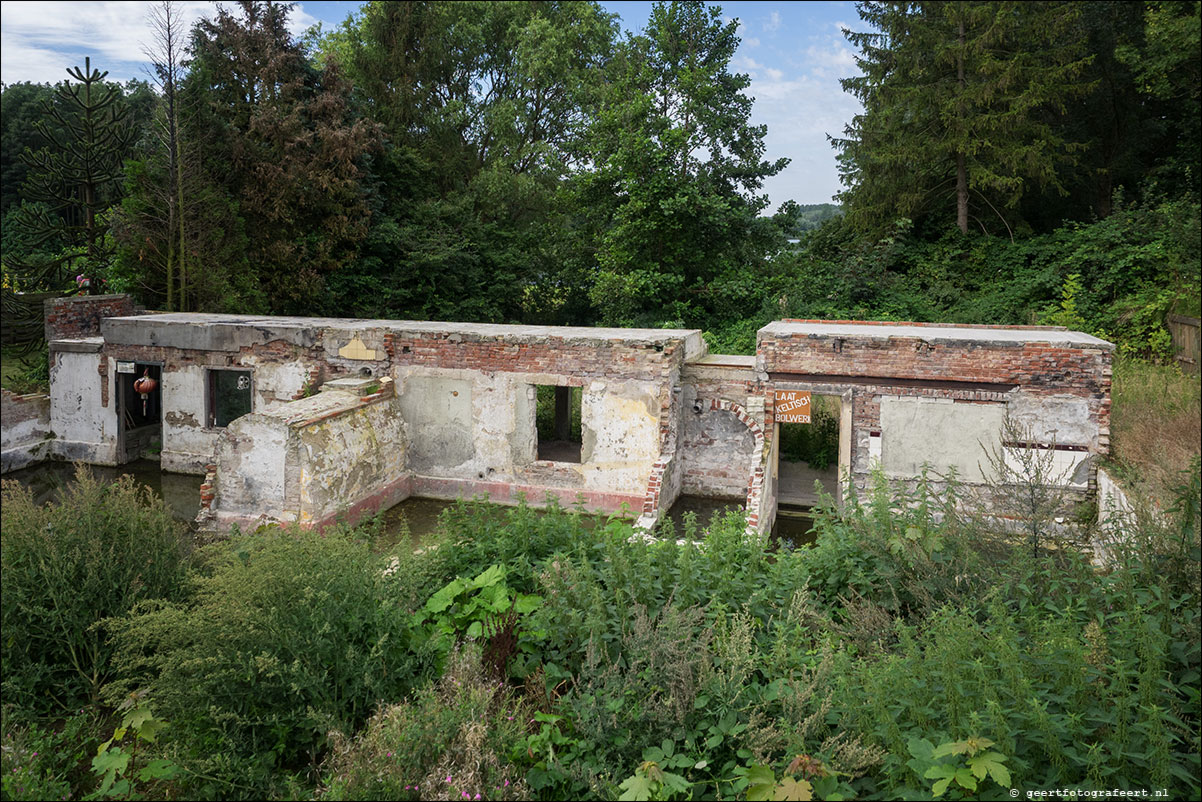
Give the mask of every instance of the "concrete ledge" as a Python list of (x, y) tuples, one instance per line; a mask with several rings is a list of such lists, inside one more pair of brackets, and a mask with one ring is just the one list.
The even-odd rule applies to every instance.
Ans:
[(90, 338), (53, 340), (49, 344), (49, 351), (54, 352), (91, 353), (100, 353), (105, 343), (104, 338), (100, 337), (88, 337)]
[(212, 453), (205, 454), (163, 449), (160, 455), (161, 468), (165, 472), (198, 475), (204, 475), (206, 471), (206, 465), (212, 462), (213, 458)]
[(116, 443), (100, 443), (57, 439), (49, 442), (53, 444), (50, 454), (67, 461), (76, 462), (82, 462), (99, 465), (114, 466), (121, 464), (117, 458)]
[(642, 508), (643, 495), (606, 492), (579, 488), (570, 488), (419, 476), (414, 475), (412, 479), (411, 495), (415, 497), (448, 500), (468, 499), (484, 495), (491, 503), (507, 506), (516, 506), (520, 501), (520, 496), (524, 496), (527, 504), (533, 507), (546, 506), (545, 499), (548, 494), (557, 499), (562, 507), (569, 508), (582, 500), (587, 511), (608, 514), (619, 513), (623, 504), (628, 505), (630, 517), (636, 516)]
[(22, 444), (3, 450), (0, 454), (0, 475), (22, 469), (46, 460), (53, 452), (51, 446), (54, 440), (44, 440), (39, 442)]

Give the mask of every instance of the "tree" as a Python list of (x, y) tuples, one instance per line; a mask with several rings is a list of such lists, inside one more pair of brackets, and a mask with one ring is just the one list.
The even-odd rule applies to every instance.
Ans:
[(442, 2), (376, 3), (321, 41), (321, 59), (344, 62), (362, 109), (384, 130), (388, 144), (377, 163), (379, 206), (360, 267), (335, 279), (349, 303), (370, 302), (372, 314), (505, 321), (535, 318), (569, 323), (588, 306), (580, 291), (579, 248), (560, 187), (571, 169), (615, 31), (614, 18), (592, 3), (542, 2), (452, 3)]
[[(20, 157), (27, 170), (21, 189), (22, 204), (5, 218), (5, 243), (20, 242), (19, 252), (4, 252), (5, 281), (2, 300), (5, 323), (16, 341), (30, 347), (43, 339), (41, 298), (17, 293), (75, 291), (73, 277), (79, 273), (99, 284), (111, 268), (115, 249), (109, 235), (109, 210), (120, 198), (122, 166), (137, 132), (130, 120), (130, 107), (120, 86), (103, 82), (107, 73), (92, 68), (87, 58), (83, 69), (75, 67), (66, 71), (76, 82), (61, 82), (42, 103), (42, 115), (32, 124), (43, 145), (34, 151), (27, 147)], [(135, 94), (140, 85), (131, 83), (130, 88)]]
[[(334, 64), (319, 72), (309, 64), (302, 48), (287, 32), (288, 5), (243, 0), (238, 17), (221, 8), (213, 20), (201, 20), (193, 31), (189, 72), (183, 83), (183, 104), (189, 109), (186, 125), (208, 196), (238, 217), (228, 223), (246, 233), (246, 264), (251, 265), (258, 296), (230, 299), (235, 303), (275, 313), (308, 313), (320, 302), (326, 276), (355, 261), (370, 218), (363, 166), (377, 139), (375, 126), (351, 113), (349, 87)], [(187, 265), (196, 281), (205, 282), (207, 268), (221, 269), (204, 254), (187, 250)]]
[(2, 92), (3, 121), (0, 130), (0, 213), (6, 213), (21, 200), (20, 187), (24, 182), (29, 166), (20, 158), (26, 148), (34, 150), (44, 145), (34, 126), (46, 104), (52, 101), (55, 90), (50, 84), (37, 84), (26, 82), (4, 85)]
[(102, 83), (107, 73), (92, 69), (88, 58), (82, 71), (77, 66), (67, 71), (78, 83), (62, 83), (56, 89), (54, 102), (43, 105), (44, 117), (33, 124), (38, 132), (50, 145), (21, 155), (29, 170), (22, 191), (26, 199), (45, 203), (61, 217), (61, 223), (47, 217), (44, 222), (49, 231), (59, 229), (80, 247), (42, 264), (18, 266), (16, 271), (39, 288), (62, 289), (69, 274), (81, 264), (85, 273), (99, 275), (108, 267), (112, 254), (111, 244), (106, 241), (107, 221), (102, 215), (119, 197), (121, 167), (135, 134), (127, 119), (128, 111), (119, 101), (123, 97), (119, 88)]
[(839, 152), (841, 179), (848, 188), (839, 195), (854, 226), (864, 231), (878, 231), (899, 217), (918, 218), (951, 199), (957, 227), (966, 234), (971, 220), (985, 230), (987, 220), (1013, 235), (1019, 202), (1037, 187), (1064, 193), (1061, 169), (1073, 164), (1084, 143), (1068, 138), (1052, 118), (1065, 112), (1065, 103), (1090, 89), (1080, 78), (1089, 60), (1078, 38), (1070, 35), (1079, 13), (1077, 4), (1064, 2), (908, 2), (900, 3), (859, 3), (859, 14), (876, 32), (846, 32), (847, 39), (861, 50), (857, 61), (864, 75), (842, 80), (842, 86), (862, 100), (865, 109), (845, 130), (845, 138), (832, 140)]
[(1172, 194), (1188, 193), (1197, 199), (1202, 183), (1202, 55), (1202, 5), (1198, 0), (1158, 1), (1144, 4), (1144, 35), (1142, 45), (1126, 41), (1117, 49), (1117, 58), (1134, 72), (1141, 96), (1150, 108), (1147, 117), (1158, 124), (1157, 136), (1151, 138), (1151, 152), (1161, 158), (1149, 170), (1150, 177)]
[(596, 235), (597, 278), (590, 293), (595, 307), (606, 323), (657, 323), (702, 319), (708, 306), (709, 282), (728, 272), (745, 270), (764, 256), (763, 223), (755, 218), (768, 202), (759, 192), (764, 179), (782, 170), (789, 160), (763, 161), (765, 127), (749, 125), (753, 99), (744, 93), (750, 82), (748, 76), (730, 72), (729, 65), (739, 41), (736, 21), (722, 22), (720, 9), (697, 2), (656, 3), (644, 34), (628, 38), (617, 54), (599, 115), (591, 127), (582, 156), (588, 166), (577, 177), (578, 201), (591, 219)]

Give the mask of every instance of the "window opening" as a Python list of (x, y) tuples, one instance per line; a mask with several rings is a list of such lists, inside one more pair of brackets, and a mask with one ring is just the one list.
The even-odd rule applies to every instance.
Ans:
[(208, 427), (213, 428), (224, 428), (233, 420), (252, 411), (252, 391), (251, 372), (244, 370), (223, 370), (213, 369), (208, 372)]
[(582, 387), (536, 385), (536, 425), (538, 445), (538, 459), (561, 462), (580, 463), (582, 444)]

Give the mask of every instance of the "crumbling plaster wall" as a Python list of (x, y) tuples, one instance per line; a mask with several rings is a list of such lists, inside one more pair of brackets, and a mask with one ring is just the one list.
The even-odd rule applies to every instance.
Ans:
[[(540, 491), (584, 489), (599, 498), (614, 494), (641, 497), (645, 489), (649, 467), (660, 455), (660, 389), (646, 380), (594, 380), (584, 384), (581, 398), (582, 442), (581, 463), (555, 462), (537, 459), (537, 447), (535, 385), (580, 385), (580, 376), (544, 373), (482, 372), (476, 370), (405, 367), (395, 373), (403, 416), (410, 426), (409, 468), (419, 477), (432, 480), (457, 480), (461, 483), (429, 482), (425, 485), (435, 492), (470, 492), (479, 484), (507, 483), (525, 487), (529, 496)], [(531, 496), (530, 501), (539, 504), (543, 498)]]
[(51, 451), (53, 437), (50, 422), (50, 397), (44, 394), (17, 395), (4, 388), (0, 405), (0, 473), (17, 470), (44, 459)]
[(98, 337), (73, 340), (60, 340), (50, 343), (50, 426), (56, 437), (53, 446), (54, 454), (64, 459), (107, 465), (117, 464), (117, 415), (109, 390), (110, 375), (107, 362), (101, 352), (104, 342)]
[(409, 496), (409, 481), (405, 466), (407, 436), (400, 403), (386, 380), (383, 388), (368, 398), (346, 390), (325, 390), (318, 395), (275, 406), (238, 418), (220, 433), (214, 459), (212, 498), (202, 516), (205, 528), (224, 529), (235, 523), (244, 527), (267, 523), (299, 523), (303, 525), (323, 525), (341, 517), (352, 522), (363, 514), (391, 506)]
[(786, 321), (761, 329), (757, 369), (770, 384), (765, 400), (771, 407), (773, 389), (805, 389), (852, 398), (851, 467), (853, 482), (863, 489), (875, 465), (899, 481), (912, 479), (925, 461), (938, 474), (954, 467), (961, 481), (980, 484), (990, 470), (988, 454), (997, 451), (1016, 464), (1014, 447), (1001, 448), (1002, 422), (1008, 413), (1018, 424), (1027, 426), (1039, 448), (1048, 448), (1056, 473), (1063, 473), (1072, 488), (1083, 490), (1089, 486), (1090, 456), (1108, 453), (1112, 345), (1096, 338), (1056, 329), (885, 324), (905, 332), (903, 336), (872, 335), (872, 324), (856, 324), (857, 332), (836, 322), (822, 324), (830, 333), (799, 332)]

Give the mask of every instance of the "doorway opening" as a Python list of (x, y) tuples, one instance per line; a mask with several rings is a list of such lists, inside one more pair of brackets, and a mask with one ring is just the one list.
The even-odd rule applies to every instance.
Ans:
[(145, 456), (157, 457), (162, 445), (162, 369), (160, 364), (117, 361), (117, 383), (118, 444), (119, 456), (123, 464)]
[(776, 428), (777, 462), (775, 467), (776, 513), (772, 536), (792, 541), (796, 545), (813, 541), (813, 510), (819, 503), (821, 495), (828, 495), (841, 504), (843, 477), (850, 464), (851, 405), (839, 396), (814, 394), (811, 398), (810, 423), (779, 423)]

